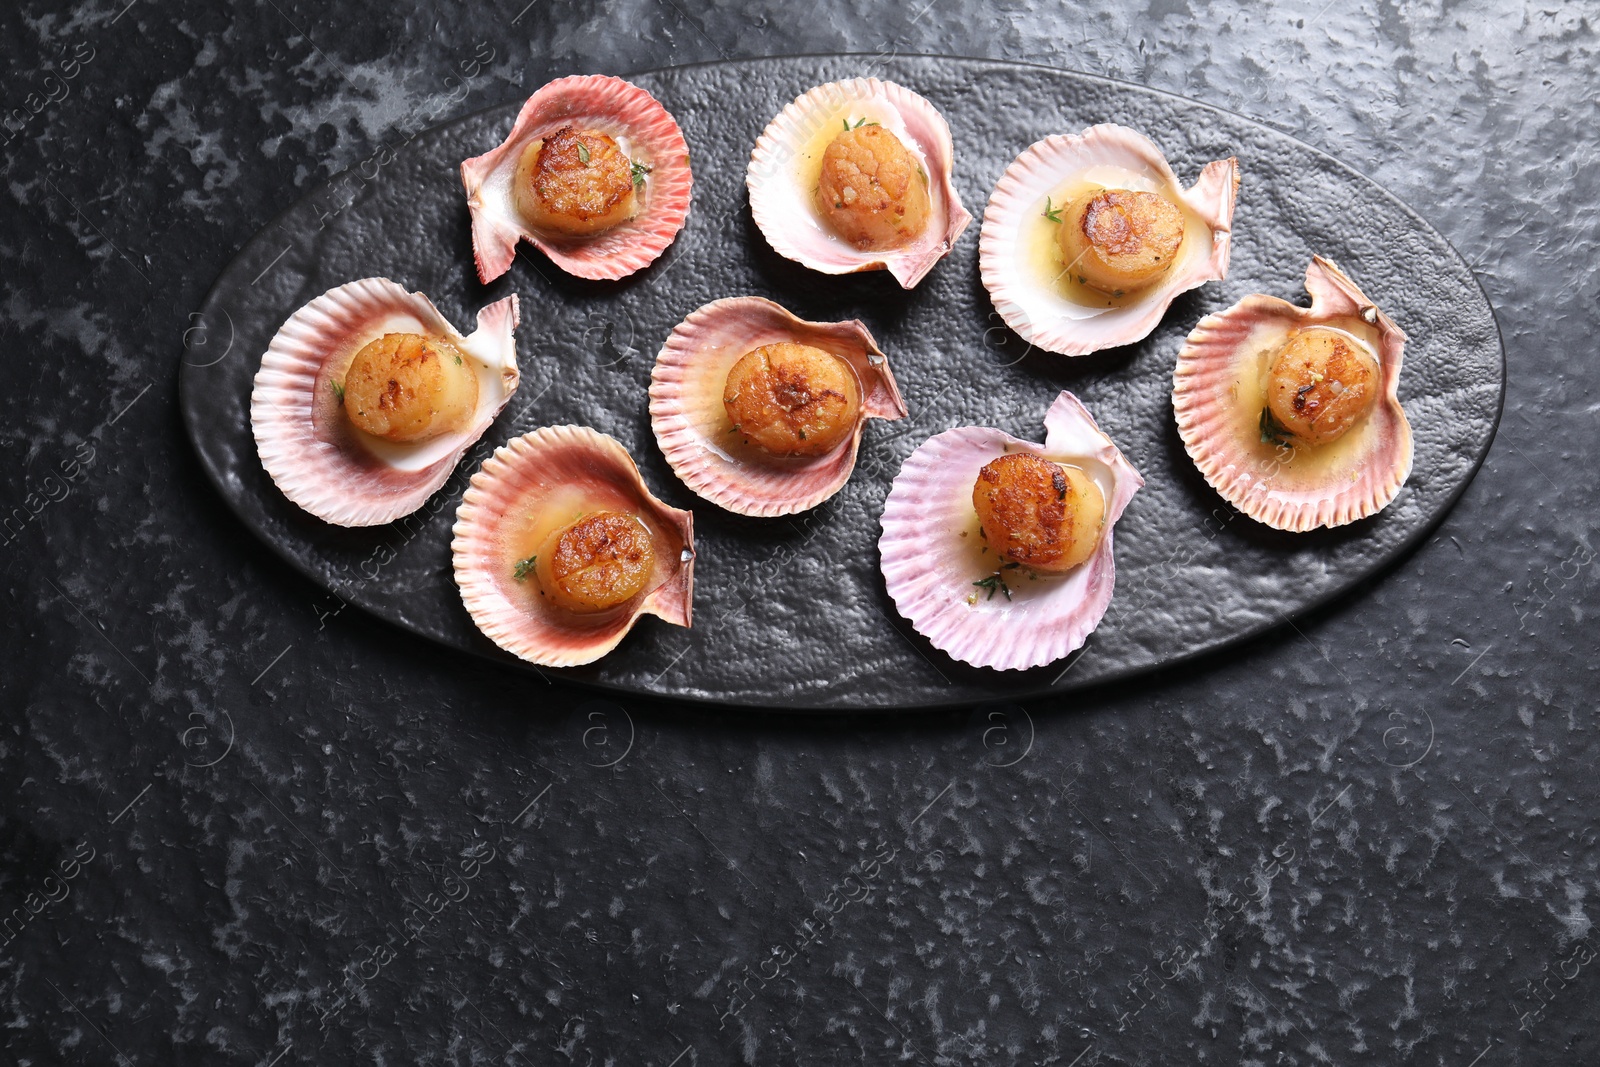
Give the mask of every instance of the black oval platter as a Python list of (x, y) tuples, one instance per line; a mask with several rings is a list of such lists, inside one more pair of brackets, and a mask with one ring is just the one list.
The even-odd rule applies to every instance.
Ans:
[[(827, 710), (934, 707), (1059, 693), (1129, 677), (1236, 644), (1341, 595), (1393, 563), (1435, 527), (1470, 481), (1492, 442), (1504, 395), (1504, 357), (1492, 310), (1466, 263), (1432, 227), (1381, 187), (1326, 154), (1256, 122), (1206, 105), (1100, 77), (1003, 62), (942, 57), (777, 57), (682, 67), (629, 76), (658, 97), (685, 130), (695, 175), (694, 203), (685, 230), (655, 265), (620, 283), (571, 279), (525, 244), (510, 273), (486, 286), (476, 280), (458, 163), (500, 142), (521, 104), (516, 100), (427, 131), (312, 191), (252, 239), (220, 276), (188, 337), (180, 377), (182, 411), (205, 470), (242, 521), (296, 569), (348, 602), (443, 645), (526, 667), (481, 636), (464, 610), (450, 571), (450, 528), (466, 481), (496, 445), (541, 425), (590, 425), (621, 440), (658, 496), (695, 512), (698, 555), (693, 629), (644, 620), (614, 653), (593, 665), (551, 673), (603, 689), (725, 704)], [(750, 220), (744, 181), (751, 146), (768, 121), (796, 95), (824, 81), (871, 75), (898, 82), (929, 98), (954, 132), (957, 189), (977, 220), (1002, 169), (1033, 140), (1111, 120), (1150, 135), (1187, 183), (1208, 160), (1237, 155), (1243, 173), (1229, 277), (1179, 299), (1144, 342), (1091, 357), (1067, 358), (1033, 350), (1003, 326), (977, 276), (978, 220), (915, 291), (902, 291), (885, 272), (830, 278), (775, 255)], [(1117, 590), (1107, 615), (1082, 650), (1062, 662), (1022, 673), (974, 670), (933, 649), (895, 613), (878, 570), (878, 514), (899, 464), (926, 437), (955, 425), (988, 425), (1037, 441), (1047, 405), (1062, 388), (1077, 393), (1147, 481), (1116, 529)], [(479, 307), (513, 291), (521, 294), (520, 392), (443, 489), (414, 517), (360, 531), (331, 527), (295, 508), (278, 491), (259, 464), (248, 418), (251, 381), (270, 338), (294, 309), (331, 287), (364, 276), (386, 276), (429, 295), (459, 327), (469, 328)], [(1414, 473), (1390, 508), (1350, 527), (1295, 536), (1270, 530), (1231, 510), (1202, 480), (1178, 442), (1170, 400), (1172, 361), (1197, 319), (1256, 291), (1304, 303), (1303, 272), (1313, 253), (1334, 258), (1410, 335), (1400, 393), (1415, 433)], [(699, 500), (672, 476), (650, 433), (645, 397), (654, 356), (675, 323), (703, 302), (740, 293), (768, 296), (806, 319), (862, 318), (892, 359), (911, 417), (869, 426), (856, 474), (836, 498), (794, 519), (751, 520)]]

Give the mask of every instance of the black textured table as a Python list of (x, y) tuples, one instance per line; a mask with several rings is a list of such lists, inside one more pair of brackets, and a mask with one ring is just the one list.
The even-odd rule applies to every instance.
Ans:
[[(847, 4), (694, 10), (669, 0), (588, 10), (538, 0), (395, 15), (388, 5), (118, 3), (66, 9), (28, 3), (0, 14), (5, 68), (5, 378), (5, 590), (0, 887), (6, 1063), (1415, 1063), (1476, 1066), (1594, 1062), (1590, 1020), (1600, 999), (1588, 911), (1595, 882), (1596, 467), (1596, 46), (1592, 12), (1304, 4), (1275, 10), (1158, 0), (1148, 10), (939, 2), (873, 10)], [(953, 713), (816, 719), (605, 698), (432, 646), (326, 596), (256, 541), (207, 483), (177, 416), (177, 365), (216, 337), (198, 310), (212, 282), (244, 242), (312, 187), (447, 117), (517, 99), (550, 77), (823, 49), (864, 52), (864, 65), (918, 52), (1021, 60), (1131, 80), (1252, 116), (1347, 161), (1398, 195), (1456, 244), (1496, 307), (1510, 369), (1505, 414), (1484, 469), (1434, 535), (1366, 586), (1249, 644), (1154, 676), (1033, 703), (979, 702)]]

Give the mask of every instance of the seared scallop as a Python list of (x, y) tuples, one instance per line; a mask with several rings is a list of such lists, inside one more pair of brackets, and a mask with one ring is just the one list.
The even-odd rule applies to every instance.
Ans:
[(883, 506), (879, 547), (885, 586), (897, 609), (934, 647), (965, 663), (1002, 670), (1027, 669), (1060, 659), (1081, 646), (1106, 613), (1114, 586), (1113, 529), (1143, 480), (1072, 393), (1061, 392), (1046, 414), (1043, 446), (989, 428), (966, 426), (944, 431), (920, 445), (904, 463)]
[(1248, 296), (1225, 311), (1204, 318), (1189, 335), (1175, 365), (1172, 402), (1185, 449), (1207, 481), (1235, 507), (1266, 525), (1293, 532), (1347, 524), (1380, 512), (1398, 495), (1411, 470), (1413, 437), (1397, 393), (1406, 335), (1333, 262), (1317, 256), (1307, 269), (1305, 286), (1313, 301), (1308, 309), (1265, 295)]
[(750, 516), (789, 515), (814, 507), (844, 488), (853, 470), (868, 420), (895, 420), (908, 414), (887, 359), (861, 321), (825, 323), (802, 320), (771, 301), (751, 296), (717, 300), (696, 310), (674, 329), (657, 358), (650, 386), (650, 417), (655, 436), (670, 466), (692, 491), (727, 510)]
[(480, 281), (489, 282), (510, 268), (519, 240), (529, 240), (560, 268), (584, 279), (619, 279), (646, 267), (663, 253), (683, 226), (690, 206), (692, 182), (686, 142), (675, 120), (649, 92), (621, 79), (604, 76), (574, 76), (551, 81), (528, 98), (505, 141), (488, 152), (462, 162), (461, 175), (471, 217), (474, 254)]
[(617, 646), (645, 613), (682, 627), (691, 625), (694, 551), (692, 515), (664, 504), (647, 489), (631, 457), (615, 439), (583, 426), (558, 426), (534, 430), (498, 449), (473, 476), (459, 508), (451, 547), (454, 572), (463, 602), (478, 628), (501, 648), (539, 666), (569, 666), (593, 662)]
[(929, 182), (926, 172), (896, 135), (877, 123), (840, 131), (824, 149), (816, 202), (830, 228), (858, 249), (876, 251), (900, 248), (913, 241), (925, 230), (930, 210)]
[(1035, 143), (1018, 156), (1001, 177), (985, 210), (979, 249), (981, 277), (1001, 317), (1021, 338), (1050, 352), (1079, 355), (1140, 340), (1153, 330), (1177, 295), (1226, 275), (1231, 249), (1231, 226), (1239, 179), (1236, 159), (1208, 162), (1193, 186), (1183, 188), (1156, 144), (1131, 129), (1103, 123), (1075, 135), (1055, 135)]
[(953, 184), (953, 148), (948, 125), (928, 100), (898, 85), (868, 77), (820, 85), (796, 98), (766, 127), (752, 153), (746, 179), (753, 219), (775, 252), (829, 275), (887, 269), (904, 288), (912, 288), (946, 255), (971, 220)]
[(263, 466), (289, 500), (324, 521), (346, 527), (384, 524), (416, 511), (446, 482), (465, 451), (483, 435), (519, 384), (514, 335), (518, 319), (518, 297), (511, 295), (479, 310), (476, 331), (463, 337), (422, 293), (411, 293), (386, 278), (368, 278), (334, 288), (297, 310), (276, 334), (263, 357), (251, 396), (251, 424)]

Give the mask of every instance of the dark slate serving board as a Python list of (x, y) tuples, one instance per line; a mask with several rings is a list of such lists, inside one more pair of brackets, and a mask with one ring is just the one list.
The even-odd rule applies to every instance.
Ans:
[[(935, 57), (779, 57), (676, 68), (632, 76), (675, 114), (690, 144), (696, 194), (687, 226), (660, 261), (631, 279), (603, 284), (569, 278), (526, 245), (509, 274), (484, 287), (476, 281), (458, 162), (501, 141), (521, 104), (516, 100), (421, 134), (390, 159), (380, 154), (304, 197), (254, 238), (221, 275), (184, 341), (181, 408), (204, 467), (239, 518), (295, 568), (348, 601), (428, 639), (521, 666), (474, 629), (450, 574), (450, 527), (467, 479), (494, 447), (539, 425), (586, 423), (623, 441), (657, 495), (696, 514), (695, 627), (685, 631), (647, 618), (611, 656), (563, 677), (621, 691), (736, 704), (818, 708), (908, 708), (1064, 691), (1134, 675), (1237, 643), (1330, 600), (1384, 569), (1423, 537), (1457, 499), (1489, 449), (1504, 397), (1504, 358), (1492, 311), (1467, 265), (1440, 235), (1384, 189), (1325, 154), (1253, 121), (1181, 98), (1106, 79), (1018, 64)], [(748, 154), (760, 130), (792, 97), (821, 82), (867, 74), (899, 82), (930, 98), (953, 128), (959, 193), (978, 219), (1002, 169), (1034, 139), (1110, 120), (1151, 135), (1187, 184), (1206, 161), (1236, 154), (1243, 171), (1229, 278), (1177, 300), (1156, 332), (1136, 346), (1076, 359), (1034, 351), (1003, 326), (978, 278), (978, 221), (915, 291), (903, 292), (887, 274), (819, 276), (774, 254), (751, 221), (743, 182)], [(899, 463), (925, 438), (955, 425), (980, 424), (1041, 440), (1043, 411), (1063, 387), (1076, 392), (1147, 480), (1116, 529), (1117, 593), (1085, 649), (1060, 663), (1022, 673), (973, 670), (932, 649), (893, 610), (877, 567), (878, 514)], [(247, 415), (252, 378), (273, 332), (302, 303), (341, 282), (378, 274), (427, 293), (460, 328), (470, 329), (477, 308), (512, 291), (522, 295), (521, 391), (442, 490), (413, 518), (368, 531), (331, 528), (287, 503), (259, 465)], [(1410, 335), (1400, 393), (1416, 436), (1415, 471), (1394, 504), (1374, 518), (1336, 531), (1283, 535), (1232, 511), (1202, 480), (1181, 448), (1170, 403), (1171, 369), (1184, 335), (1200, 317), (1255, 291), (1304, 302), (1302, 274), (1313, 253), (1333, 257)], [(794, 519), (756, 520), (730, 515), (690, 494), (669, 472), (649, 429), (646, 392), (654, 356), (674, 324), (705, 301), (736, 294), (766, 295), (807, 319), (863, 318), (889, 355), (912, 415), (906, 421), (869, 424), (856, 475), (834, 500)]]

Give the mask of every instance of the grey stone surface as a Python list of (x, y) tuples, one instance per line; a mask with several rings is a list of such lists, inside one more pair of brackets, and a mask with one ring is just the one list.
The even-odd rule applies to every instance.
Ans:
[[(434, 7), (154, 4), (24, 4), (0, 12), (7, 71), (4, 142), (5, 501), (26, 511), (6, 533), (0, 899), (7, 921), (0, 967), (6, 1059), (20, 1063), (1033, 1063), (1588, 1064), (1597, 992), (1587, 897), (1594, 887), (1596, 382), (1595, 12), (1583, 7), (1154, 4), (1149, 8), (959, 3), (692, 8), (684, 3)], [(1510, 363), (1506, 414), (1485, 467), (1430, 541), (1369, 587), (1229, 654), (1129, 684), (1057, 699), (891, 719), (716, 714), (651, 700), (606, 701), (434, 647), (330, 600), (257, 543), (211, 491), (180, 428), (175, 373), (207, 287), (244, 242), (312, 186), (446, 116), (514, 99), (553, 75), (842, 48), (992, 56), (1121, 77), (1257, 117), (1353, 164), (1410, 204), (1463, 252), (1496, 308)], [(496, 58), (452, 97), (481, 41)]]

